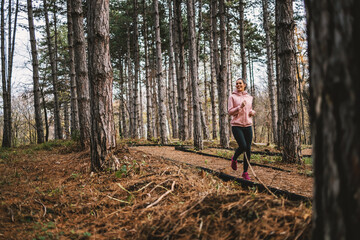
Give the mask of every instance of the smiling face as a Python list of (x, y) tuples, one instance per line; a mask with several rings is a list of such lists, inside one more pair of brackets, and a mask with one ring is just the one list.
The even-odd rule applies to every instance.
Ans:
[(243, 92), (245, 90), (246, 86), (246, 85), (242, 79), (238, 79), (236, 82), (236, 88), (238, 92)]

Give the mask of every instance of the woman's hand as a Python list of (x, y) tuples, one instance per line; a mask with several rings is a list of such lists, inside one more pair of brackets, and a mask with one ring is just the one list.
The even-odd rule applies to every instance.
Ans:
[(249, 113), (249, 117), (251, 117), (255, 116), (255, 113), (257, 113), (253, 110), (252, 109)]
[(245, 107), (246, 103), (246, 101), (244, 100), (241, 105), (240, 107), (242, 108)]

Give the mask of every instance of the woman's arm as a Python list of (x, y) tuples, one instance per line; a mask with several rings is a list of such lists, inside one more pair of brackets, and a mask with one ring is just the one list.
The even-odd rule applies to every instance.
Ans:
[(249, 117), (251, 117), (255, 116), (256, 112), (257, 111), (253, 110), (252, 106), (252, 102), (251, 101), (251, 105), (249, 113)]
[(234, 107), (234, 102), (232, 96), (230, 96), (228, 100), (228, 114), (231, 115), (235, 115), (237, 114), (243, 110), (243, 107), (241, 105), (235, 106)]

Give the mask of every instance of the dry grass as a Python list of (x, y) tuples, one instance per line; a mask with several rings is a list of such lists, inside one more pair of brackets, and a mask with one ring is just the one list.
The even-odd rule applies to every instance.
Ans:
[(230, 182), (226, 183), (202, 171), (147, 155), (141, 152), (130, 153), (126, 147), (121, 147), (115, 152), (122, 163), (122, 169), (116, 172), (90, 173), (90, 157), (88, 151), (77, 151), (75, 146), (60, 145), (51, 149), (23, 150), (18, 149), (0, 162), (0, 239), (165, 239), (310, 239), (311, 219), (311, 208), (299, 202), (291, 202), (284, 199), (276, 199), (269, 195), (257, 193), (255, 189), (245, 190)]

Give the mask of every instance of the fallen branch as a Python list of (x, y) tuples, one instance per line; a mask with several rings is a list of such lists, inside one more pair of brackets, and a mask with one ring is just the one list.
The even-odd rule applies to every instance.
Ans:
[(121, 188), (121, 189), (125, 191), (131, 195), (132, 195), (132, 193), (126, 189), (119, 183), (116, 184)]
[(123, 203), (130, 204), (130, 202), (122, 200), (112, 197), (108, 195), (107, 196), (107, 197), (113, 200)]
[(35, 199), (35, 203), (36, 202), (42, 205), (44, 209), (44, 212), (43, 216), (44, 218), (47, 212), (46, 206), (39, 200)]
[(204, 219), (200, 218), (200, 224), (199, 229), (198, 238), (200, 238), (203, 225), (203, 220)]
[(14, 218), (14, 214), (12, 209), (10, 208), (12, 207), (8, 207), (8, 209), (10, 213), (12, 222), (15, 222)]
[(146, 207), (147, 208), (149, 208), (155, 205), (160, 202), (163, 198), (174, 190), (175, 181), (173, 181), (171, 188), (171, 189), (166, 192), (161, 196), (160, 197), (158, 200), (151, 204)]
[(164, 181), (154, 187), (148, 194), (149, 194), (158, 187), (162, 185), (164, 183), (170, 180), (168, 179)]
[(195, 204), (185, 211), (180, 214), (179, 216), (185, 215), (186, 214), (196, 206), (202, 202), (206, 197), (208, 195), (203, 196), (196, 204)]
[(246, 153), (244, 153), (245, 158), (254, 176), (265, 188), (270, 194), (276, 198), (278, 198), (263, 182), (258, 178), (251, 165), (247, 157)]
[(136, 191), (133, 192), (139, 192), (147, 187), (153, 183), (154, 182), (151, 182), (149, 183)]

